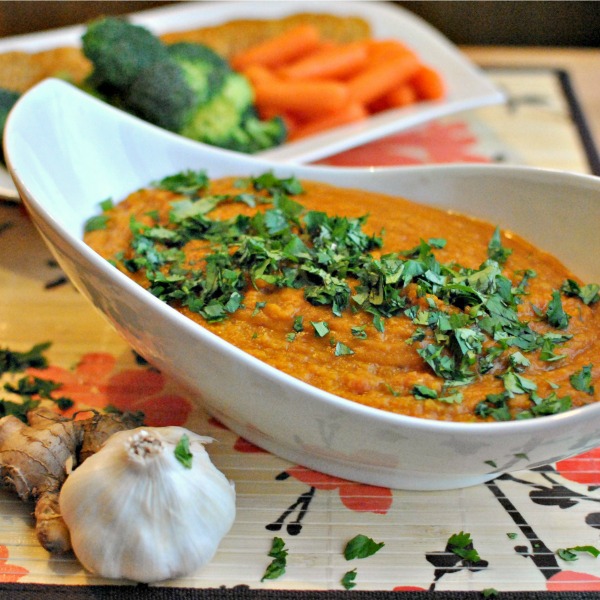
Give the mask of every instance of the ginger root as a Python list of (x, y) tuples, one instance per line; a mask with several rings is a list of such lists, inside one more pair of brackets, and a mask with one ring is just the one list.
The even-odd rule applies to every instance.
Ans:
[(64, 553), (71, 549), (70, 537), (59, 511), (59, 495), (62, 484), (73, 469), (96, 451), (109, 436), (117, 431), (129, 429), (142, 425), (140, 416), (131, 414), (95, 414), (88, 419), (76, 420), (65, 418), (46, 408), (39, 408), (27, 414), (28, 424), (11, 415), (0, 418), (0, 481), (3, 486), (16, 492), (23, 501), (35, 501), (36, 535), (41, 545), (51, 553)]

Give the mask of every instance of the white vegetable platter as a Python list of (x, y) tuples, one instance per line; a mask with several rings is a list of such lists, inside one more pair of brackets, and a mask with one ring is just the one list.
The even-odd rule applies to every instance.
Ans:
[[(237, 19), (275, 19), (302, 12), (322, 13), (362, 17), (370, 24), (373, 37), (399, 39), (414, 50), (424, 62), (440, 71), (445, 79), (447, 94), (443, 100), (419, 103), (409, 107), (387, 111), (359, 123), (341, 127), (264, 152), (261, 156), (280, 162), (303, 163), (310, 162), (453, 113), (504, 102), (504, 94), (440, 32), (412, 13), (388, 2), (330, 2), (300, 1), (234, 2), (192, 2), (162, 7), (129, 15), (130, 21), (144, 26), (158, 34), (215, 25)], [(85, 26), (81, 25), (0, 39), (0, 52), (15, 50), (34, 52), (61, 46), (79, 46)], [(0, 186), (15, 189), (6, 170), (0, 168)]]

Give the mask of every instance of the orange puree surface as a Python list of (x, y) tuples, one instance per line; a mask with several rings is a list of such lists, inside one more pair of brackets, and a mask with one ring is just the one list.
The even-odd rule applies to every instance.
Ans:
[[(257, 358), (305, 382), (342, 397), (383, 410), (425, 418), (460, 421), (494, 420), (490, 415), (479, 416), (474, 408), (490, 394), (504, 394), (508, 356), (520, 348), (510, 347), (498, 357), (490, 371), (476, 375), (468, 385), (445, 387), (445, 382), (416, 351), (435, 341), (436, 331), (426, 325), (419, 325), (403, 313), (384, 319), (384, 332), (374, 326), (372, 313), (346, 308), (341, 316), (334, 316), (330, 306), (316, 306), (305, 300), (303, 290), (274, 286), (258, 280), (255, 286), (249, 284), (243, 292), (243, 306), (223, 320), (209, 323), (199, 313), (173, 305), (194, 321)], [(553, 327), (544, 316), (555, 291), (569, 278), (578, 281), (555, 257), (539, 250), (515, 234), (502, 232), (502, 246), (513, 251), (502, 267), (503, 273), (517, 287), (525, 270), (534, 270), (537, 276), (530, 278), (517, 310), (520, 318), (536, 332), (573, 336), (553, 349), (562, 358), (541, 361), (539, 349), (522, 353), (530, 363), (526, 369), (514, 371), (536, 385), (535, 397), (570, 397), (572, 408), (598, 400), (593, 387), (575, 389), (570, 377), (589, 366), (592, 382), (598, 379), (600, 364), (600, 301), (587, 305), (578, 297), (561, 293), (562, 309), (571, 317), (566, 328)], [(488, 257), (488, 246), (496, 226), (473, 218), (419, 205), (404, 199), (359, 190), (338, 188), (315, 182), (302, 181), (304, 192), (294, 197), (304, 208), (352, 218), (368, 215), (363, 231), (383, 238), (383, 247), (376, 254), (407, 250), (433, 238), (444, 238), (446, 246), (432, 251), (439, 262), (477, 269)], [(137, 191), (107, 212), (107, 227), (86, 233), (86, 242), (107, 259), (113, 260), (121, 253), (130, 257), (130, 216), (151, 225), (158, 215), (161, 223), (168, 226), (171, 201), (181, 199), (172, 192), (150, 188)], [(211, 219), (227, 219), (239, 213), (249, 215), (272, 207), (264, 203), (255, 208), (239, 202), (225, 202), (208, 214)], [(416, 305), (423, 310), (444, 304), (437, 298), (420, 294), (414, 283), (403, 291), (408, 307)], [(210, 243), (194, 240), (185, 246), (187, 264), (201, 269)], [(530, 393), (512, 393), (507, 405), (513, 418), (533, 405)], [(210, 193), (241, 193), (233, 178), (211, 181)], [(436, 391), (438, 398), (417, 398), (413, 392), (415, 384)], [(118, 267), (147, 288), (143, 271), (131, 273), (117, 261)], [(326, 322), (330, 332), (320, 338), (311, 323)], [(354, 353), (338, 355), (334, 352), (339, 341)], [(419, 328), (425, 333), (423, 339), (407, 343)], [(352, 327), (364, 327), (362, 337), (353, 336)], [(294, 331), (294, 322), (302, 316), (302, 331)], [(449, 307), (448, 314), (457, 313), (469, 307)], [(494, 344), (487, 336), (484, 347)], [(460, 399), (446, 400), (459, 392)]]

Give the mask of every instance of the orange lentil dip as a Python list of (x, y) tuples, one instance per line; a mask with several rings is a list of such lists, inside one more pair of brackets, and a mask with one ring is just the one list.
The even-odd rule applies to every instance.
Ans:
[(379, 409), (424, 418), (467, 422), (536, 418), (597, 401), (594, 384), (600, 374), (600, 307), (598, 285), (579, 282), (557, 259), (510, 232), (501, 232), (492, 224), (390, 196), (295, 179), (276, 179), (270, 172), (253, 178), (209, 180), (203, 172), (184, 172), (134, 192), (118, 204), (103, 203), (103, 213), (89, 220), (84, 238), (90, 246), (134, 280), (208, 330), (272, 366), (330, 393)]

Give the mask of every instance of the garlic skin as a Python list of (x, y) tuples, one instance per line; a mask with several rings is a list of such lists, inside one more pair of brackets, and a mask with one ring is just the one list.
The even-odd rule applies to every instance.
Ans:
[[(60, 510), (70, 533), (74, 553), (85, 568), (102, 577), (149, 583), (186, 575), (206, 564), (212, 559), (222, 538), (230, 530), (235, 518), (235, 487), (212, 463), (203, 445), (213, 440), (179, 427), (141, 427), (112, 435), (98, 452), (86, 459), (65, 481), (60, 494)], [(191, 468), (187, 468), (175, 457), (175, 449), (184, 434), (188, 436), (192, 455)]]

